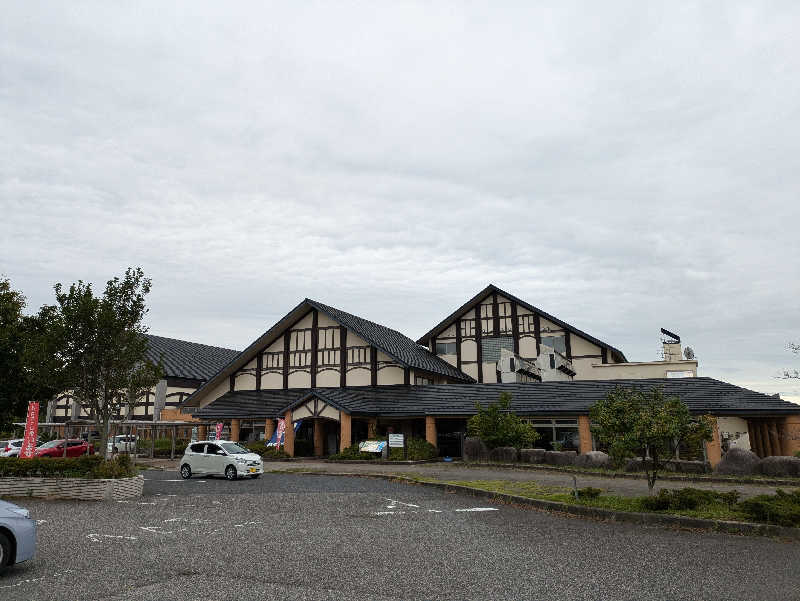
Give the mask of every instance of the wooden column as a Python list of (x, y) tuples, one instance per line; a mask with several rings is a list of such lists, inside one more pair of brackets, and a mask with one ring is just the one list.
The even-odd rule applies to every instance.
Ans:
[(579, 449), (581, 454), (592, 451), (592, 439), (589, 416), (583, 415), (578, 416), (579, 444)]
[(368, 433), (367, 435), (369, 439), (374, 439), (377, 435), (377, 418), (368, 418)]
[(766, 421), (759, 421), (759, 432), (762, 442), (762, 447), (764, 450), (764, 456), (771, 456), (775, 454), (772, 448), (770, 443), (768, 430)]
[(511, 311), (512, 329), (513, 347), (513, 351), (515, 354), (519, 354), (519, 327), (517, 310), (517, 306), (515, 302), (511, 302)]
[(240, 436), (240, 419), (231, 419), (231, 440), (238, 443)]
[(480, 305), (478, 305), (475, 310), (476, 319), (475, 326), (476, 353), (477, 363), (478, 383), (483, 382), (483, 368), (482, 345), (482, 323), (480, 315)]
[(783, 455), (792, 456), (800, 450), (800, 415), (792, 415), (784, 418), (782, 426), (783, 442)]
[(751, 450), (760, 457), (764, 457), (760, 444), (760, 438), (758, 430), (758, 425), (756, 421), (752, 420), (747, 420), (748, 434)]
[(294, 457), (294, 447), (295, 437), (294, 426), (292, 422), (292, 412), (290, 410), (286, 412), (284, 417), (285, 421), (284, 450), (290, 457)]
[(492, 318), (493, 328), (493, 336), (500, 336), (500, 324), (499, 307), (498, 303), (497, 294), (493, 292), (492, 301), (492, 308), (493, 314)]
[(315, 419), (313, 422), (314, 450), (314, 455), (317, 457), (322, 457), (324, 453), (324, 422), (320, 419)]
[(540, 318), (538, 313), (534, 313), (534, 335), (536, 342), (536, 353), (538, 358), (540, 353), (541, 335), (541, 329)]
[(721, 448), (719, 431), (716, 418), (715, 420), (714, 418), (712, 428), (712, 440), (705, 442), (706, 456), (713, 470), (721, 460)]
[(289, 372), (290, 348), (290, 329), (284, 332), (283, 369), (283, 388), (288, 390)]
[(207, 426), (204, 424), (200, 424), (202, 425), (198, 425), (198, 440), (207, 440)]
[(231, 392), (235, 391), (235, 380), (236, 376), (235, 374), (231, 374), (229, 378), (229, 389)]
[(370, 360), (371, 382), (371, 386), (377, 386), (378, 380), (378, 351), (376, 347), (372, 346), (370, 348)]
[(564, 335), (565, 346), (565, 350), (567, 359), (571, 361), (572, 359), (571, 341), (570, 332), (566, 329)]
[(410, 371), (411, 371), (409, 367), (405, 367), (404, 370), (404, 385), (408, 386), (409, 384), (410, 386)]
[(270, 418), (265, 418), (265, 432), (264, 430), (265, 437), (265, 441), (268, 442), (274, 434), (276, 426), (275, 420)]
[(456, 358), (457, 364), (456, 366), (458, 370), (462, 370), (462, 353), (461, 346), (462, 342), (461, 329), (461, 319), (457, 318), (455, 322), (456, 344)]
[(347, 330), (344, 326), (340, 326), (340, 387), (346, 387), (347, 383)]
[(316, 382), (318, 359), (318, 312), (315, 308), (312, 312), (311, 348), (310, 379), (312, 388), (316, 388)]
[(425, 416), (426, 432), (426, 439), (429, 443), (438, 448), (438, 444), (436, 424), (435, 418), (432, 416)]
[(257, 356), (256, 371), (256, 390), (261, 390), (261, 384), (263, 365), (263, 353), (259, 352)]
[(352, 445), (351, 430), (351, 415), (340, 410), (340, 451), (351, 446)]
[(607, 364), (608, 362), (608, 349), (604, 347), (601, 350), (601, 360), (602, 364)]
[(782, 446), (779, 435), (778, 426), (777, 420), (771, 420), (767, 422), (767, 426), (769, 435), (770, 443), (774, 455), (782, 455)]

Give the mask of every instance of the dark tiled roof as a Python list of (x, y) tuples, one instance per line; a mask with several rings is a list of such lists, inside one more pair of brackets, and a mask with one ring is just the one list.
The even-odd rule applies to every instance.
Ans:
[(468, 382), (473, 382), (474, 380), (450, 364), (429, 351), (398, 331), (307, 298), (309, 304), (320, 311), (326, 314), (398, 361), (410, 367)]
[(679, 396), (693, 413), (712, 413), (718, 415), (772, 415), (800, 413), (800, 405), (710, 378), (660, 379), (553, 382), (514, 384), (458, 384), (427, 386), (391, 386), (247, 391), (229, 392), (194, 414), (202, 418), (261, 417), (278, 415), (313, 392), (329, 402), (353, 414), (390, 416), (453, 415), (470, 415), (475, 413), (475, 403), (487, 404), (498, 399), (501, 392), (511, 392), (513, 412), (523, 415), (565, 415), (586, 414), (591, 406), (618, 385), (646, 389), (662, 385), (667, 396)]
[(210, 378), (234, 357), (238, 355), (239, 351), (186, 341), (147, 334), (149, 346), (147, 353), (147, 358), (156, 363), (161, 359), (166, 377), (174, 377), (201, 380), (206, 380)]
[(476, 306), (490, 294), (495, 293), (505, 297), (567, 330), (580, 336), (597, 345), (608, 349), (617, 357), (618, 361), (628, 362), (622, 351), (602, 341), (540, 309), (508, 293), (491, 283), (475, 296), (452, 313), (418, 340), (419, 344), (427, 344), (432, 336), (436, 336), (447, 328), (457, 318)]

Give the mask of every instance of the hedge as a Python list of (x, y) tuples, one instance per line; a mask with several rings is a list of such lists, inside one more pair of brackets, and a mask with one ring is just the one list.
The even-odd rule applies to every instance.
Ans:
[(5, 458), (0, 458), (0, 477), (54, 477), (77, 478), (124, 478), (134, 476), (138, 473), (132, 466), (130, 459), (127, 455), (122, 455), (106, 462), (100, 455), (69, 458), (51, 458), (47, 457), (23, 459), (17, 457)]

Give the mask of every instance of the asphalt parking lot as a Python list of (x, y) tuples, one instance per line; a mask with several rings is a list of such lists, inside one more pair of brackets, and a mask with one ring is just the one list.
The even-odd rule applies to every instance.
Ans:
[(37, 559), (12, 569), (0, 581), (0, 598), (4, 601), (112, 600), (287, 599), (571, 599), (660, 599), (781, 600), (800, 599), (800, 544), (760, 538), (665, 530), (660, 528), (587, 521), (503, 505), (431, 489), (380, 480), (319, 475), (266, 474), (258, 480), (228, 482), (222, 479), (179, 480), (173, 472), (147, 471), (145, 497), (127, 502), (84, 503), (60, 501), (19, 501), (40, 522)]

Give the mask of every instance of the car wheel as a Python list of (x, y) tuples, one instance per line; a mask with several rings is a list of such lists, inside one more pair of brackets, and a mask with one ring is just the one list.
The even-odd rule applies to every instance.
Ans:
[(191, 478), (192, 474), (192, 470), (188, 464), (185, 464), (181, 466), (180, 470), (180, 474), (183, 479), (187, 479)]
[(237, 476), (237, 472), (235, 467), (232, 465), (230, 465), (226, 467), (225, 472), (225, 478), (229, 480), (235, 480)]
[(12, 547), (11, 542), (6, 535), (2, 532), (0, 532), (0, 570), (9, 565), (11, 561), (12, 557)]
[(120, 452), (119, 451), (118, 447), (114, 446), (112, 450), (112, 453), (116, 454), (116, 453)]
[(260, 474), (253, 474), (252, 477), (254, 479), (258, 479), (260, 476)]

